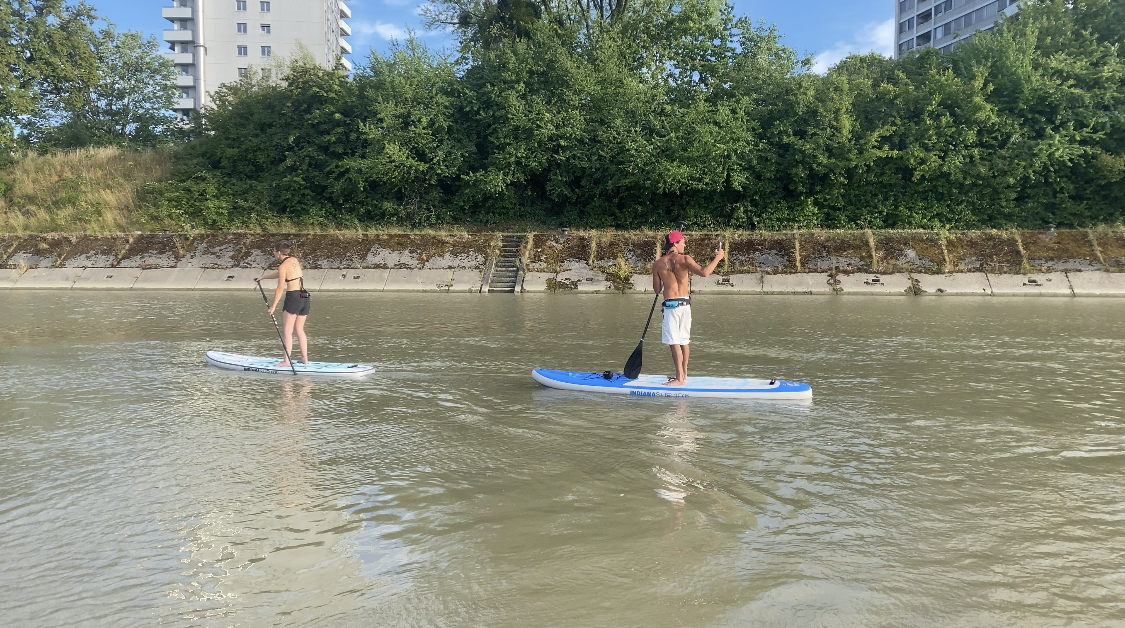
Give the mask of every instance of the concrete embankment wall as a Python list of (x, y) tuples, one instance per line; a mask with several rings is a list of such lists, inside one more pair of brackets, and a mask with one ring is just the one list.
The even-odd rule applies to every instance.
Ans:
[[(1125, 230), (1102, 227), (1096, 230), (955, 232), (889, 231), (756, 233), (688, 233), (688, 253), (705, 264), (719, 243), (729, 252), (712, 277), (693, 279), (693, 292), (741, 294), (808, 294), (925, 296), (946, 295), (1011, 296), (1125, 296)], [(224, 234), (44, 235), (0, 235), (0, 289), (132, 289), (195, 290), (254, 289), (252, 279), (275, 265), (271, 249), (277, 240), (289, 240), (305, 268), (305, 286), (312, 291), (382, 291), (487, 292), (489, 272), (500, 254), (500, 234)], [(524, 234), (519, 252), (520, 279), (516, 292), (598, 293), (651, 292), (650, 268), (658, 253), (659, 234), (628, 232), (560, 232)]]

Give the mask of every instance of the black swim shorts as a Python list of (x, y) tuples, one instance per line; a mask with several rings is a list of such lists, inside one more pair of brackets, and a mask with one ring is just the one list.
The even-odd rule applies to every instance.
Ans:
[(303, 290), (294, 290), (285, 292), (285, 298), (283, 307), (283, 311), (292, 315), (303, 316), (308, 316), (310, 309), (311, 299), (308, 292)]

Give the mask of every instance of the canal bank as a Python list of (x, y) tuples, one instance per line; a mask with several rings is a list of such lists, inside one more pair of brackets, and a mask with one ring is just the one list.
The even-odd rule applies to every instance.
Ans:
[[(516, 292), (609, 293), (651, 292), (650, 268), (660, 251), (658, 232), (560, 231), (547, 233), (383, 234), (328, 233), (314, 234), (143, 234), (98, 236), (55, 234), (0, 237), (0, 289), (251, 290), (254, 281), (273, 263), (272, 246), (278, 240), (288, 240), (306, 268), (306, 287), (312, 291), (511, 293)], [(951, 232), (901, 231), (810, 231), (779, 233), (688, 233), (688, 253), (703, 260), (721, 243), (729, 254), (711, 277), (693, 279), (693, 294), (801, 294), (930, 296), (1125, 296), (1125, 231), (1117, 227), (1086, 230)]]

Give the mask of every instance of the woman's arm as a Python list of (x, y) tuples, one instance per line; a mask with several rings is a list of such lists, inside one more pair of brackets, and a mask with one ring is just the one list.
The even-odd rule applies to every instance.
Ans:
[(285, 292), (286, 282), (285, 280), (288, 274), (287, 268), (285, 263), (282, 263), (276, 272), (270, 274), (276, 274), (278, 281), (274, 296), (273, 303), (267, 311), (272, 314), (283, 297)]

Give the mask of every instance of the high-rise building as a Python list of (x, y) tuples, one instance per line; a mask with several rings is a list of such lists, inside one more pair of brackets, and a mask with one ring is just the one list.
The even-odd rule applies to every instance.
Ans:
[(180, 96), (174, 108), (181, 117), (206, 105), (211, 95), (221, 84), (236, 81), (251, 68), (268, 73), (270, 57), (292, 54), (301, 45), (324, 67), (333, 68), (339, 59), (349, 71), (352, 64), (342, 55), (351, 54), (351, 47), (344, 37), (351, 35), (351, 29), (343, 19), (352, 17), (350, 10), (343, 0), (172, 0), (173, 6), (161, 8), (163, 17), (172, 22), (172, 29), (163, 31), (163, 37), (169, 46), (168, 57), (175, 65)]
[(896, 35), (895, 59), (900, 58), (914, 48), (935, 47), (947, 53), (958, 42), (978, 31), (992, 28), (1002, 14), (1010, 15), (1018, 11), (1016, 0), (896, 0)]

